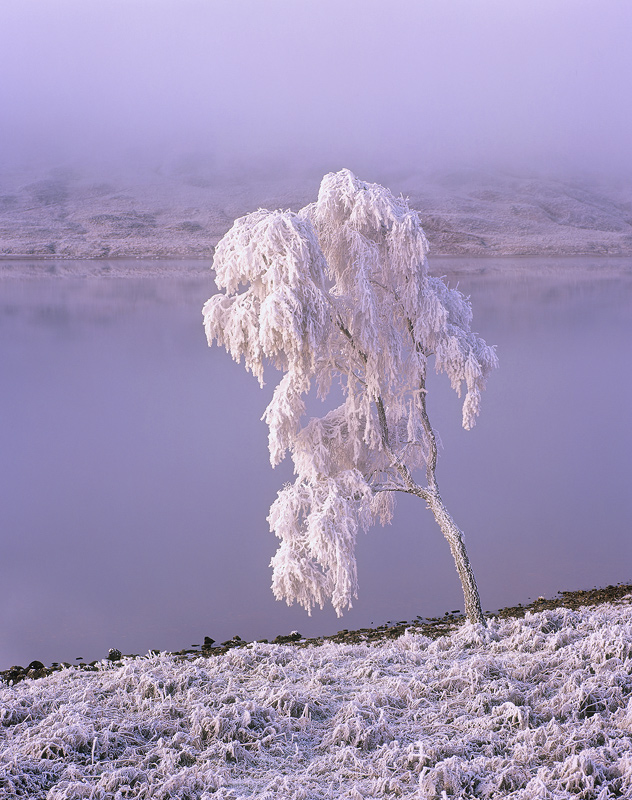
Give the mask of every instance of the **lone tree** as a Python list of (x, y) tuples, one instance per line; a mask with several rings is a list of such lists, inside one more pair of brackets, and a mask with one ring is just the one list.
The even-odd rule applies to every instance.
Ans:
[[(426, 502), (449, 544), (463, 588), (468, 620), (484, 623), (477, 587), (460, 531), (442, 501), (436, 481), (437, 443), (426, 409), (426, 379), (428, 360), (433, 357), (436, 371), (446, 373), (459, 397), (464, 384), (463, 425), (467, 430), (474, 425), (487, 375), (498, 364), (494, 350), (470, 330), (471, 308), (468, 299), (427, 272), (427, 242), (417, 213), (381, 186), (360, 181), (348, 169), (324, 176), (317, 201), (298, 212), (260, 210), (238, 219), (217, 246), (213, 264), (220, 293), (207, 300), (203, 311), (209, 345), (216, 341), (263, 383), (264, 363), (284, 373), (263, 416), (269, 427), (270, 462), (276, 466), (289, 450), (297, 479), (280, 490), (267, 518), (281, 545), (272, 560), (274, 597), (300, 603), (308, 611), (329, 599), (339, 616), (357, 594), (355, 545), (358, 529), (392, 519), (394, 491), (414, 494)], [(313, 384), (323, 400), (335, 380), (341, 384), (345, 400), (334, 410), (305, 422), (304, 397)], [(416, 482), (415, 471), (425, 470), (426, 485)]]

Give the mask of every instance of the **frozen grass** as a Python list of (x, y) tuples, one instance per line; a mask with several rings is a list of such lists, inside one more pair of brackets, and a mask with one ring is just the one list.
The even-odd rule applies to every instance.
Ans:
[(220, 656), (187, 661), (165, 655), (125, 661), (121, 668), (104, 663), (100, 672), (86, 673), (72, 668), (42, 679), (0, 689), (0, 797), (69, 798), (353, 798), (589, 798), (632, 797), (632, 606), (625, 602), (576, 611), (562, 609), (531, 614), (520, 620), (491, 621), (487, 630), (466, 623), (452, 634), (433, 641), (413, 632), (379, 645), (338, 645), (299, 647), (256, 643)]

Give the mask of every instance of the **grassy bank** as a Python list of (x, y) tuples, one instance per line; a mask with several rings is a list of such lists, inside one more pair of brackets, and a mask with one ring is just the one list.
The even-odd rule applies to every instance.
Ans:
[(161, 654), (97, 664), (92, 672), (70, 667), (38, 680), (26, 680), (0, 688), (0, 789), (5, 797), (51, 798), (320, 798), (417, 797), (605, 798), (632, 796), (632, 605), (624, 587), (609, 587), (610, 601), (568, 608), (563, 595), (544, 610), (517, 608), (514, 616), (492, 618), (486, 630), (454, 619), (451, 631), (433, 638), (421, 629), (410, 628), (397, 638), (372, 641), (288, 644), (260, 643), (228, 647), (220, 656)]

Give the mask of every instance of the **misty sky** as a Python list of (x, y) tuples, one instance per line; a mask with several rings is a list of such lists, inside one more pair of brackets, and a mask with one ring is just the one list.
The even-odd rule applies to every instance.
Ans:
[(0, 15), (0, 163), (12, 166), (125, 158), (163, 162), (186, 153), (205, 153), (218, 164), (251, 161), (359, 168), (376, 163), (425, 170), (460, 164), (560, 171), (629, 171), (632, 124), (632, 47), (632, 3), (625, 0), (51, 0), (1, 0)]

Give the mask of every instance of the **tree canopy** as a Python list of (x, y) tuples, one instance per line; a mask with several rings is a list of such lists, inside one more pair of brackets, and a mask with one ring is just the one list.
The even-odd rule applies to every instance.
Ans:
[[(281, 545), (272, 560), (274, 596), (303, 605), (308, 610), (329, 600), (339, 615), (358, 594), (354, 544), (359, 530), (391, 519), (395, 490), (418, 494), (433, 508), (436, 445), (426, 412), (426, 373), (430, 358), (462, 399), (462, 423), (467, 430), (475, 424), (487, 375), (498, 362), (493, 348), (471, 330), (472, 313), (468, 299), (428, 272), (427, 244), (418, 213), (381, 186), (360, 181), (347, 169), (323, 177), (317, 201), (296, 212), (259, 210), (237, 220), (216, 247), (213, 265), (219, 292), (204, 305), (204, 323), (209, 345), (217, 341), (263, 383), (266, 364), (283, 373), (263, 417), (269, 428), (270, 461), (274, 467), (290, 452), (296, 479), (281, 489), (267, 518)], [(323, 400), (335, 383), (342, 387), (343, 403), (320, 418), (305, 419), (305, 397), (313, 385)], [(428, 487), (415, 483), (413, 472), (425, 468)]]

